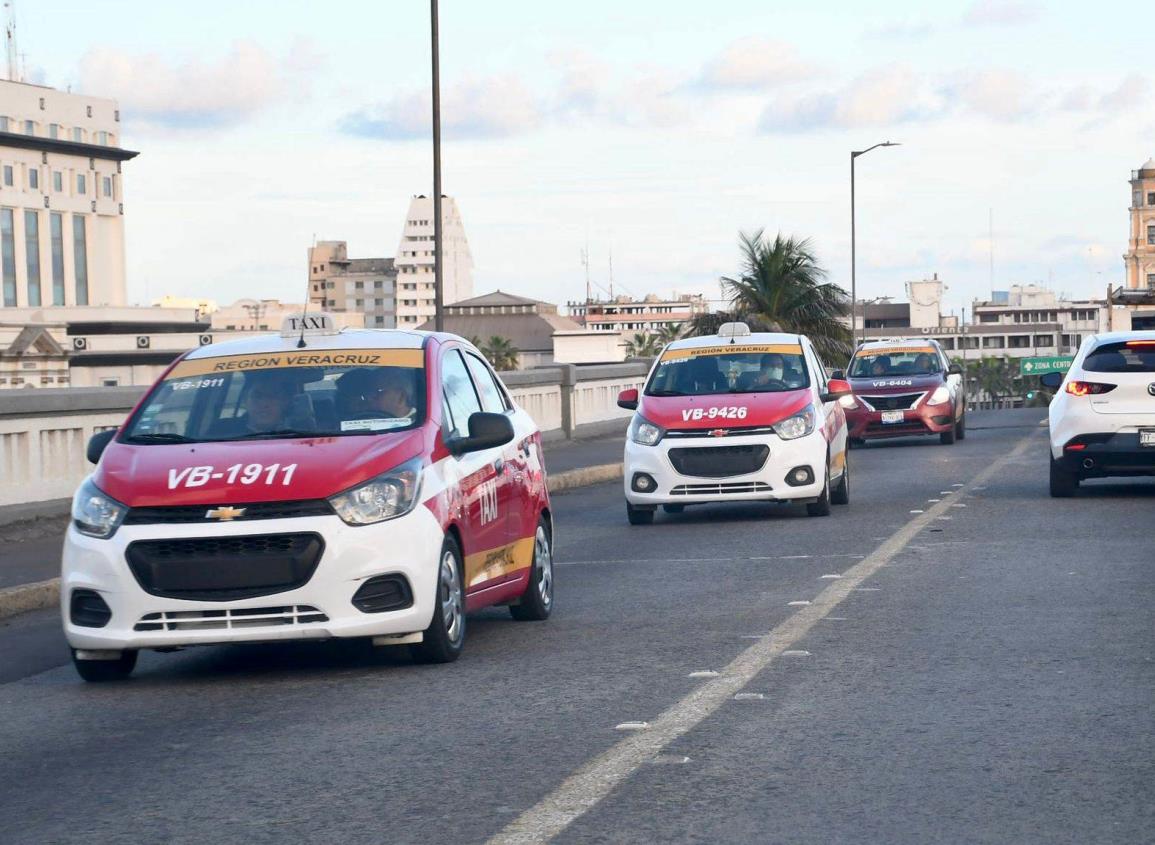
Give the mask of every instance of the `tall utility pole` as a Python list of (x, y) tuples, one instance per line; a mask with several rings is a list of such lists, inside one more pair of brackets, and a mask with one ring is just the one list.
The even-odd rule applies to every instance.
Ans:
[(858, 340), (856, 310), (857, 306), (856, 287), (856, 235), (855, 212), (855, 161), (857, 157), (864, 155), (874, 149), (880, 147), (897, 146), (901, 143), (888, 141), (878, 143), (866, 149), (859, 151), (850, 151), (850, 183), (851, 205), (851, 273), (852, 281), (851, 302), (852, 346), (857, 347)]
[(7, 77), (9, 81), (21, 81), (19, 70), (19, 56), (16, 38), (16, 28), (14, 0), (8, 0), (3, 4), (6, 12), (5, 21), (5, 30), (7, 69)]
[(434, 192), (433, 204), (434, 226), (435, 331), (444, 331), (444, 305), (442, 248), (443, 232), (441, 204), (442, 194), (441, 173), (440, 136), (439, 46), (438, 23), (438, 0), (431, 0), (432, 81), (433, 170)]

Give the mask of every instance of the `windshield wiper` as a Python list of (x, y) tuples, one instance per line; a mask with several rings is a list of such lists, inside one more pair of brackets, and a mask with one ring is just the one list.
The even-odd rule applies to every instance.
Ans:
[(646, 395), (653, 396), (684, 396), (689, 394), (676, 390), (658, 389), (654, 389), (647, 392)]
[(184, 443), (199, 442), (194, 439), (181, 434), (169, 432), (151, 432), (147, 433), (140, 433), (127, 437), (124, 442), (131, 443)]
[(241, 440), (265, 438), (278, 438), (311, 437), (329, 436), (329, 433), (318, 431), (303, 431), (292, 429), (279, 429), (275, 430), (248, 433), (234, 437), (226, 438), (222, 438), (225, 440)]

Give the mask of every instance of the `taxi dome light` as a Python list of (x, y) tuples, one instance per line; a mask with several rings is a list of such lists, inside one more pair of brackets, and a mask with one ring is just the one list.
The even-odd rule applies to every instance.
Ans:
[(751, 335), (750, 327), (744, 322), (729, 322), (721, 325), (718, 330), (718, 336), (723, 338), (746, 337)]
[(304, 313), (288, 315), (282, 322), (280, 333), (280, 337), (293, 338), (302, 336), (331, 335), (339, 334), (339, 330), (332, 315), (328, 313)]

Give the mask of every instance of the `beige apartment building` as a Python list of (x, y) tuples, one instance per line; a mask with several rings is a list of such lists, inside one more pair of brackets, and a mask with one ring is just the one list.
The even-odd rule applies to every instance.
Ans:
[(1155, 158), (1151, 158), (1131, 175), (1132, 199), (1130, 209), (1130, 227), (1128, 252), (1124, 256), (1126, 271), (1126, 288), (1155, 290)]
[(21, 82), (0, 81), (0, 318), (5, 308), (38, 308), (46, 306), (124, 305), (126, 296), (124, 242), (122, 164), (138, 154), (120, 147), (119, 108), (114, 100), (69, 93)]
[(702, 295), (693, 294), (667, 299), (652, 294), (640, 299), (620, 295), (607, 301), (589, 299), (583, 302), (567, 302), (567, 309), (571, 318), (586, 328), (599, 331), (636, 332), (653, 332), (673, 324), (685, 324), (697, 315), (706, 313), (709, 309), (708, 303)]
[(334, 313), (356, 313), (364, 315), (363, 326), (371, 328), (392, 328), (396, 326), (395, 287), (397, 273), (392, 258), (375, 258), (349, 259), (346, 241), (321, 241), (308, 250), (310, 307)]

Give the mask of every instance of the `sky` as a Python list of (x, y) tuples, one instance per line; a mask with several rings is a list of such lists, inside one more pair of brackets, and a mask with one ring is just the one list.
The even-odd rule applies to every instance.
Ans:
[[(850, 152), (886, 140), (902, 143), (856, 159), (858, 297), (905, 299), (904, 282), (937, 274), (947, 285), (947, 311), (1015, 283), (1039, 282), (1074, 297), (1102, 296), (1108, 283), (1121, 283), (1128, 236), (1129, 173), (1155, 154), (1149, 8), (1136, 3), (981, 0), (852, 3), (733, 0), (716, 4), (593, 0), (570, 4), (501, 0), (440, 0), (444, 192), (458, 199), (475, 263), (475, 293), (499, 289), (559, 303), (585, 297), (584, 248), (595, 292), (604, 296), (612, 275), (615, 294), (719, 293), (718, 278), (739, 273), (738, 233), (761, 229), (809, 239), (830, 280), (850, 289)], [(18, 36), (28, 80), (120, 101), (124, 146), (142, 153), (124, 167), (129, 302), (146, 303), (166, 294), (232, 301), (240, 296), (304, 300), (307, 251), (314, 238), (347, 240), (351, 257), (394, 256), (410, 195), (431, 192), (429, 2), (417, 1), (197, 0), (16, 0)]]

